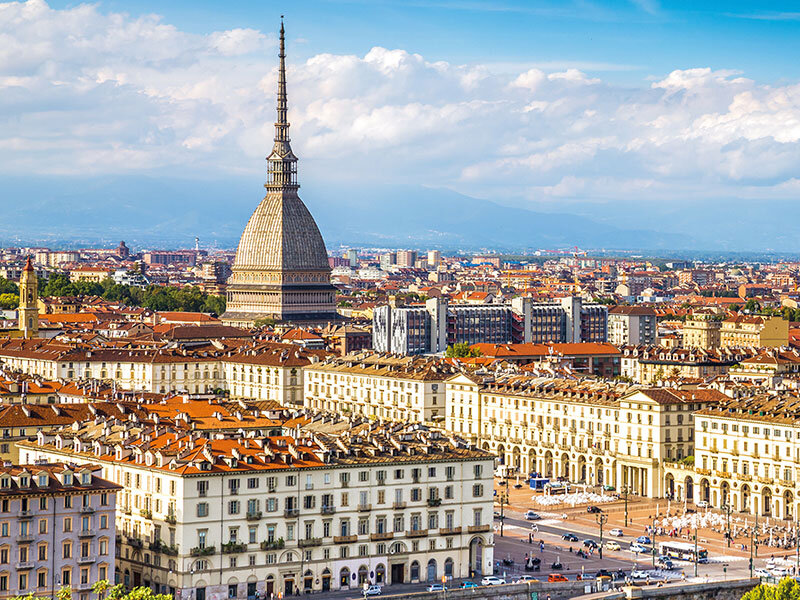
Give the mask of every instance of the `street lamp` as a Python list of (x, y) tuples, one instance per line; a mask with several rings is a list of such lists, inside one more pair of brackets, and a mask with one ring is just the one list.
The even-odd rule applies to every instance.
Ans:
[(624, 495), (624, 526), (627, 527), (628, 525), (628, 501), (629, 487), (627, 484), (623, 486), (622, 491)]
[(600, 512), (596, 517), (597, 524), (598, 522), (600, 532), (599, 557), (602, 561), (603, 555), (603, 525), (607, 522), (608, 518), (608, 514)]
[(656, 530), (657, 514), (656, 517), (653, 517), (652, 535), (653, 535), (652, 546), (652, 562), (653, 568), (655, 568), (656, 558), (656, 547), (657, 549), (656, 538), (657, 532)]
[(504, 506), (508, 503), (509, 493), (509, 486), (507, 474), (506, 475), (505, 483), (506, 491), (501, 493), (500, 498), (500, 506), (501, 510), (500, 517), (501, 524), (500, 525), (500, 537), (503, 537), (504, 533)]
[(721, 508), (726, 514), (726, 529), (727, 545), (729, 549), (731, 546), (731, 529), (730, 525), (731, 507), (729, 503), (724, 503)]

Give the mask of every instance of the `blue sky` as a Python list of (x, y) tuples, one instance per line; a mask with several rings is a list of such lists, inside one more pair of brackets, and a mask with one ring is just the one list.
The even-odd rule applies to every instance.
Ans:
[(503, 204), (552, 211), (573, 211), (634, 226), (651, 216), (649, 226), (669, 228), (654, 208), (705, 203), (733, 207), (797, 201), (800, 193), (800, 8), (797, 3), (741, 2), (481, 2), (474, 0), (233, 2), (110, 0), (94, 3), (30, 0), (0, 3), (0, 174), (29, 177), (96, 178), (114, 176), (262, 182), (275, 113), (276, 39), (280, 13), (287, 15), (289, 114), (294, 149), (300, 157), (300, 182), (321, 186), (417, 185), (461, 193)]
[[(454, 62), (482, 62), (537, 63), (548, 65), (573, 64), (584, 66), (584, 71), (610, 71), (609, 79), (633, 83), (647, 77), (694, 66), (739, 70), (753, 80), (775, 82), (800, 76), (800, 61), (796, 60), (800, 46), (800, 6), (797, 2), (687, 1), (662, 3), (657, 0), (602, 2), (485, 1), (481, 0), (388, 1), (378, 0), (281, 2), (172, 0), (104, 0), (97, 4), (103, 12), (128, 12), (133, 15), (155, 13), (181, 29), (201, 34), (220, 29), (247, 27), (273, 32), (278, 14), (285, 13), (292, 38), (304, 40), (293, 49), (296, 58), (303, 59), (320, 52), (364, 54), (373, 46), (404, 49), (424, 55), (427, 59)], [(52, 7), (75, 6), (75, 2), (53, 2)]]

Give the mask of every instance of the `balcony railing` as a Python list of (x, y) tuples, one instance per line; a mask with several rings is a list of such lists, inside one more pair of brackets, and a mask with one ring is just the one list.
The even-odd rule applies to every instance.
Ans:
[(333, 539), (334, 543), (338, 544), (355, 542), (357, 539), (357, 535), (345, 535), (341, 536), (334, 536)]
[(320, 546), (322, 543), (322, 538), (317, 537), (315, 538), (307, 538), (298, 540), (298, 547), (307, 547)]
[(411, 538), (421, 537), (425, 537), (429, 534), (427, 529), (419, 529), (415, 530), (411, 529), (413, 530), (408, 530), (406, 533), (407, 537), (413, 537)]
[(80, 511), (81, 514), (91, 514), (95, 512), (94, 508), (90, 506), (81, 506)]
[(173, 513), (169, 513), (165, 518), (165, 522), (169, 523), (167, 524), (175, 525), (177, 521), (176, 515)]
[(359, 504), (358, 507), (358, 511), (361, 512), (367, 512), (372, 510), (372, 508), (371, 504)]
[(487, 525), (477, 525), (469, 526), (468, 529), (468, 533), (488, 532), (491, 528), (489, 524), (485, 524)]
[(461, 532), (461, 527), (454, 527), (452, 528), (440, 528), (439, 530), (439, 534), (442, 535), (453, 535), (460, 534)]
[(442, 502), (442, 498), (429, 498), (427, 502), (428, 506), (431, 507), (436, 507), (440, 506)]
[(209, 556), (215, 554), (216, 550), (215, 546), (207, 546), (202, 548), (198, 547), (193, 548), (189, 551), (191, 556)]
[(321, 514), (334, 514), (336, 510), (337, 509), (333, 506), (327, 505), (322, 505), (320, 509), (321, 510)]
[(152, 519), (153, 517), (152, 511), (149, 509), (141, 509), (140, 513), (143, 518), (148, 519)]
[(78, 560), (78, 564), (90, 564), (94, 562), (95, 562), (96, 558), (93, 556), (87, 556), (85, 557), (79, 557)]
[(288, 508), (284, 510), (285, 517), (289, 518), (293, 518), (299, 516), (299, 509), (297, 508)]
[(232, 554), (245, 552), (247, 549), (247, 544), (243, 543), (231, 542), (221, 544), (221, 550), (223, 554)]
[(22, 510), (18, 512), (18, 517), (20, 520), (24, 520), (31, 519), (33, 516), (33, 511), (29, 510)]
[(251, 512), (248, 512), (245, 518), (249, 521), (253, 521), (260, 520), (262, 516), (262, 512), (260, 511), (255, 511)]
[(393, 504), (393, 508), (396, 509), (402, 509), (406, 507), (406, 502), (402, 501), (398, 502), (394, 502)]
[(370, 541), (379, 541), (392, 539), (394, 535), (392, 532), (385, 532), (383, 533), (374, 533), (370, 534)]
[(279, 538), (276, 540), (270, 540), (264, 541), (260, 544), (261, 550), (274, 550), (283, 549), (285, 545), (283, 538)]
[(82, 529), (78, 531), (78, 537), (81, 538), (93, 537), (96, 535), (96, 531), (92, 529)]

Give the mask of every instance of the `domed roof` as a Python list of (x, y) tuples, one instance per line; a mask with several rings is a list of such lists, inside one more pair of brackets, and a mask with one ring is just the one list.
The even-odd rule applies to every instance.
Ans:
[(234, 270), (254, 270), (317, 271), (330, 269), (327, 252), (320, 232), (314, 219), (293, 188), (279, 191), (269, 191), (253, 213), (241, 237), (234, 264)]

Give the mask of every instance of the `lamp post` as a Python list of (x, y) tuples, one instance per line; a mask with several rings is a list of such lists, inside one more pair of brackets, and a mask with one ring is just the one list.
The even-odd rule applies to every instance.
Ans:
[(500, 529), (500, 537), (504, 537), (504, 507), (508, 500), (508, 493), (507, 489), (508, 485), (506, 479), (506, 492), (501, 492), (500, 497), (500, 509), (501, 507), (500, 516), (500, 522), (501, 520)]
[(652, 544), (652, 562), (653, 568), (655, 568), (656, 558), (656, 546), (657, 548), (656, 539), (656, 533), (657, 535), (656, 529), (657, 515), (653, 519), (652, 533), (653, 537)]
[(731, 546), (731, 529), (730, 525), (731, 507), (729, 503), (724, 503), (721, 508), (725, 512), (726, 516), (726, 529), (727, 545), (729, 549)]
[(608, 515), (602, 512), (596, 515), (596, 520), (599, 526), (600, 538), (600, 542), (598, 551), (599, 557), (602, 561), (603, 555), (603, 527), (608, 519)]
[(694, 536), (694, 577), (697, 578), (698, 576), (698, 560), (697, 527), (697, 522), (695, 519)]
[(624, 526), (627, 527), (628, 525), (628, 503), (629, 485), (625, 484), (622, 489), (624, 496)]

